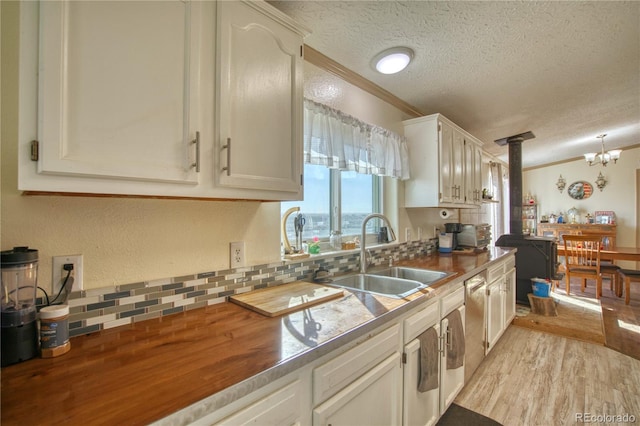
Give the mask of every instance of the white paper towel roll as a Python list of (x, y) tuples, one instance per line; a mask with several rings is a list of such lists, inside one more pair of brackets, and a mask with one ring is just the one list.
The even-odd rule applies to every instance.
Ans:
[(439, 214), (442, 219), (446, 219), (451, 218), (449, 217), (453, 215), (453, 212), (449, 210), (445, 209), (441, 209)]

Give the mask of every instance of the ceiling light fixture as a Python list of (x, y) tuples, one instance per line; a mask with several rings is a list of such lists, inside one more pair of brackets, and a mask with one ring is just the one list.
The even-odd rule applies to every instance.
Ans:
[(372, 63), (373, 68), (379, 72), (385, 74), (394, 74), (401, 71), (407, 67), (414, 56), (413, 50), (409, 48), (398, 46), (400, 47), (395, 47), (382, 51), (373, 58)]
[(596, 137), (601, 139), (601, 153), (588, 153), (584, 154), (585, 159), (590, 166), (595, 165), (599, 163), (603, 166), (606, 166), (609, 161), (613, 160), (615, 164), (620, 157), (621, 150), (611, 150), (605, 153), (604, 142), (604, 138), (608, 135), (602, 134)]

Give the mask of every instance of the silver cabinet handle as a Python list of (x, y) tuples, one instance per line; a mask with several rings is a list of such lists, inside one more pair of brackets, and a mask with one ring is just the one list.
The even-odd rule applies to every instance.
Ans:
[(231, 172), (230, 162), (231, 160), (231, 138), (229, 137), (226, 144), (222, 146), (222, 149), (226, 149), (227, 151), (226, 155), (227, 157), (227, 164), (225, 168), (224, 166), (221, 170), (226, 171), (227, 176), (230, 176)]
[(200, 172), (200, 133), (198, 130), (196, 133), (196, 138), (190, 142), (195, 145), (195, 162), (191, 164), (191, 168), (195, 168), (196, 172)]

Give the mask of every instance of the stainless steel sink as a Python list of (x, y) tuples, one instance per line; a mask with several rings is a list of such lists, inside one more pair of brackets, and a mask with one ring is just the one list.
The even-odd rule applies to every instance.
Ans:
[(385, 269), (376, 271), (374, 270), (369, 271), (369, 274), (373, 275), (398, 278), (417, 281), (427, 286), (432, 284), (437, 281), (453, 274), (453, 273), (416, 268), (402, 267), (391, 267)]
[(356, 274), (334, 279), (332, 284), (337, 286), (379, 294), (389, 297), (402, 298), (414, 293), (420, 289), (427, 286), (419, 281), (375, 274)]

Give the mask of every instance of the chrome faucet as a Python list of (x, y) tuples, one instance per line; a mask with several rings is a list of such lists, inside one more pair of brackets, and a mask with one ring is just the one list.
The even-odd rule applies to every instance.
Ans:
[(389, 242), (395, 241), (396, 237), (389, 220), (386, 216), (378, 213), (374, 213), (365, 217), (362, 223), (361, 235), (360, 244), (360, 273), (364, 274), (366, 272), (368, 264), (366, 254), (366, 225), (369, 220), (373, 218), (378, 218), (384, 220), (388, 228), (389, 235), (390, 239)]

